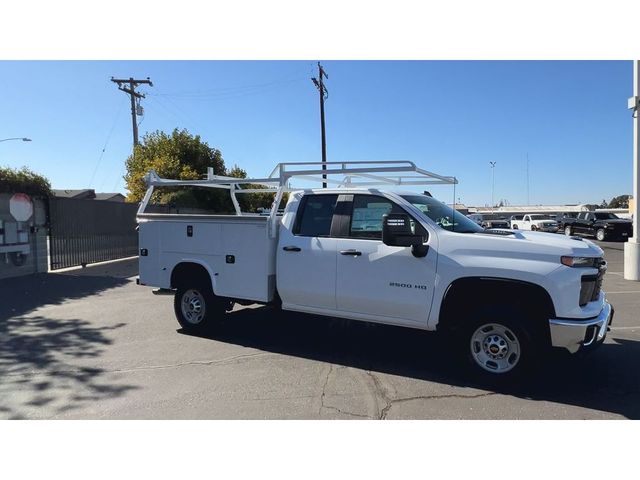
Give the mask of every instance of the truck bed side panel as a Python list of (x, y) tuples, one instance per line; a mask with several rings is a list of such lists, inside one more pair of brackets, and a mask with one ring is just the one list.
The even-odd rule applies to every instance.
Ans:
[(222, 296), (264, 302), (271, 301), (275, 287), (275, 247), (277, 239), (269, 238), (267, 217), (206, 216), (188, 215), (139, 215), (140, 248), (148, 250), (148, 255), (140, 258), (140, 282), (146, 285), (167, 288), (171, 287), (171, 273), (177, 264), (187, 262), (200, 264), (210, 273), (215, 294)]

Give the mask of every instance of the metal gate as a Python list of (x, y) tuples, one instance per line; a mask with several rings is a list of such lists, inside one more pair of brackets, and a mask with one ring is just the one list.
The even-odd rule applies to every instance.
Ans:
[(51, 270), (83, 265), (137, 255), (138, 245), (138, 237), (136, 229), (136, 218), (137, 204), (107, 201), (59, 198), (49, 198), (49, 249)]

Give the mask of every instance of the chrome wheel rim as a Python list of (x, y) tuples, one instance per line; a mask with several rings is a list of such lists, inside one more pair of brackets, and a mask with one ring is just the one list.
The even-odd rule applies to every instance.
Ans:
[(604, 240), (605, 234), (604, 236), (604, 231), (600, 230), (599, 229), (596, 233), (596, 236), (597, 240), (602, 241)]
[(502, 325), (490, 323), (480, 326), (472, 335), (470, 344), (471, 354), (475, 362), (483, 369), (491, 373), (502, 374), (511, 370), (519, 363), (521, 355), (521, 348), (517, 336), (508, 328)]
[(186, 291), (183, 295), (181, 303), (181, 311), (184, 319), (191, 324), (196, 325), (202, 322), (205, 316), (205, 299), (199, 291), (191, 289)]
[(571, 234), (571, 228), (569, 227), (565, 227), (565, 235), (570, 236)]

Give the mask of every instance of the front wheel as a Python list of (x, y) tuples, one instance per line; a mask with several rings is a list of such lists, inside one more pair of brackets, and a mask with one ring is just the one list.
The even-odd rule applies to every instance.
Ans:
[(566, 226), (564, 229), (564, 231), (565, 235), (570, 236), (572, 235), (572, 230), (571, 226)]
[(537, 229), (539, 228), (534, 225), (532, 225), (531, 228), (532, 232), (533, 231), (539, 230)]
[(492, 319), (489, 318), (470, 323), (464, 330), (462, 340), (467, 352), (468, 362), (474, 377), (489, 383), (499, 383), (512, 381), (519, 377), (530, 368), (534, 351), (531, 337), (524, 327), (520, 323), (499, 315)]
[(174, 298), (174, 309), (177, 320), (183, 329), (190, 331), (200, 331), (204, 330), (221, 319), (224, 314), (225, 310), (224, 302), (219, 298), (215, 296), (210, 286), (202, 284), (203, 285), (182, 286), (178, 288)]
[(596, 239), (599, 241), (604, 241), (606, 236), (605, 231), (604, 229), (598, 229), (596, 232)]

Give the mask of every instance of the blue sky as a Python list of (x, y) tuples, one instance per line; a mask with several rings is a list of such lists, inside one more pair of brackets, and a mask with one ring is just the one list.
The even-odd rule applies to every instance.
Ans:
[[(329, 98), (326, 103), (328, 160), (412, 160), (425, 169), (459, 178), (456, 196), (465, 204), (482, 205), (491, 202), (490, 160), (495, 162), (495, 198), (514, 204), (526, 204), (526, 153), (530, 160), (530, 199), (532, 204), (595, 202), (632, 191), (632, 118), (625, 101), (632, 95), (632, 61), (322, 61), (328, 75)], [(320, 160), (318, 95), (309, 77), (316, 75), (315, 61), (69, 61), (53, 62), (1, 61), (0, 66), (0, 138), (29, 136), (34, 142), (26, 143), (13, 141), (0, 143), (0, 165), (26, 166), (49, 177), (54, 188), (94, 188), (99, 191), (124, 191), (124, 160), (130, 152), (132, 140), (128, 96), (118, 90), (109, 77), (151, 77), (154, 87), (143, 86), (145, 115), (139, 118), (140, 132), (186, 128), (222, 151), (227, 166), (240, 165), (252, 176), (264, 176), (279, 162)], [(432, 193), (446, 201), (452, 200), (451, 187), (436, 187)]]

